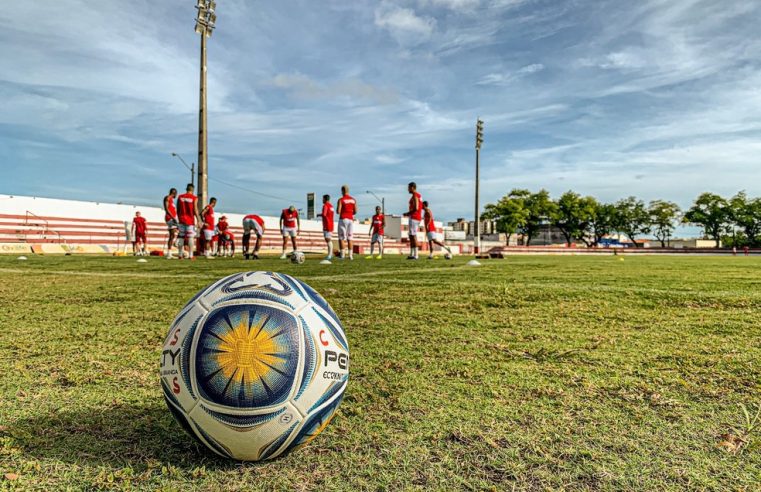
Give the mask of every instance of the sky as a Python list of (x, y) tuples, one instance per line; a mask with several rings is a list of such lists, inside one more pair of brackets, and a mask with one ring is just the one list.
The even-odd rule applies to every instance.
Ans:
[[(610, 202), (633, 194), (643, 200), (666, 199), (687, 207), (700, 192), (761, 194), (761, 59), (761, 2), (737, 0), (495, 0), (303, 1), (217, 0), (217, 29), (208, 44), (209, 193), (219, 199), (219, 209), (233, 212), (275, 214), (291, 203), (303, 208), (307, 192), (339, 194), (340, 184), (349, 184), (364, 216), (376, 204), (368, 189), (385, 198), (389, 214), (406, 210), (406, 183), (414, 180), (440, 220), (473, 216), (475, 120), (480, 117), (485, 121), (485, 140), (481, 155), (481, 203), (493, 202), (514, 188), (547, 189), (556, 197), (569, 189)], [(169, 187), (183, 188), (190, 174), (171, 153), (176, 152), (189, 163), (197, 158), (199, 37), (194, 32), (195, 0), (128, 1), (38, 0), (17, 2), (0, 11), (0, 99), (0, 193), (158, 205)]]

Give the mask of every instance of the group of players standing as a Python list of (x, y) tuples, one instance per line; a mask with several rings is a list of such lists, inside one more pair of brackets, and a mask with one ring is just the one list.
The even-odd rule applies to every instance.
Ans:
[[(179, 258), (193, 258), (193, 245), (196, 234), (196, 225), (201, 224), (203, 233), (199, 250), (208, 258), (218, 255), (234, 255), (235, 238), (224, 215), (215, 225), (214, 208), (218, 200), (212, 197), (207, 205), (200, 211), (193, 184), (188, 184), (185, 193), (178, 196), (176, 188), (172, 188), (164, 198), (163, 205), (169, 236), (167, 243), (167, 258), (174, 258), (172, 252), (176, 245)], [(323, 195), (323, 206), (318, 218), (322, 219), (323, 235), (327, 248), (327, 261), (334, 258), (333, 243), (334, 217), (338, 213), (338, 251), (335, 258), (353, 260), (353, 227), (358, 210), (356, 200), (349, 193), (349, 186), (343, 185), (334, 211), (330, 195)], [(408, 212), (402, 214), (409, 219), (410, 260), (418, 260), (418, 248), (417, 233), (422, 221), (430, 248), (429, 259), (433, 257), (433, 245), (438, 245), (447, 251), (449, 257), (452, 251), (438, 239), (432, 212), (417, 190), (416, 183), (410, 182), (407, 189), (411, 195)], [(243, 229), (242, 246), (245, 259), (258, 259), (265, 228), (263, 218), (254, 214), (244, 216), (242, 223)], [(301, 225), (298, 210), (292, 205), (281, 212), (279, 224), (283, 240), (281, 260), (286, 258), (289, 239), (294, 252), (297, 252), (297, 240)], [(369, 233), (371, 240), (370, 258), (381, 259), (383, 254), (383, 242), (386, 219), (380, 206), (376, 206)], [(251, 247), (251, 235), (256, 236), (255, 245)], [(377, 244), (379, 256), (373, 256)]]

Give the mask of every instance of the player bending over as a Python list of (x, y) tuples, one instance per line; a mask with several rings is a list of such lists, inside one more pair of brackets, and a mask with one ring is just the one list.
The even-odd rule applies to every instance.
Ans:
[(212, 240), (215, 233), (215, 229), (214, 208), (217, 202), (216, 198), (212, 197), (209, 202), (209, 204), (204, 207), (201, 213), (203, 224), (203, 245), (202, 249), (207, 259), (213, 259), (213, 242)]
[(132, 223), (133, 255), (138, 256), (144, 256), (147, 254), (146, 247), (147, 237), (146, 239), (147, 225), (145, 218), (141, 216), (141, 212), (137, 211)]
[(282, 246), (282, 254), (279, 259), (286, 259), (287, 257), (286, 251), (288, 239), (290, 237), (294, 253), (297, 249), (297, 245), (296, 238), (300, 231), (300, 218), (295, 206), (292, 205), (288, 208), (282, 210), (280, 218), (280, 227), (283, 239)]
[[(264, 220), (258, 215), (251, 214), (244, 217), (242, 224), (244, 229), (242, 240), (242, 245), (244, 258), (247, 260), (253, 257), (253, 259), (259, 259), (258, 252), (260, 249), (262, 239), (264, 231)], [(250, 240), (252, 231), (256, 236), (255, 246), (252, 254), (250, 251)]]
[(353, 222), (358, 209), (355, 199), (349, 195), (349, 186), (344, 184), (341, 188), (342, 196), (338, 201), (337, 211), (339, 215), (338, 231), (339, 243), (339, 253), (338, 258), (343, 259), (346, 257), (344, 250), (344, 243), (347, 244), (349, 260), (353, 260)]
[(370, 255), (366, 259), (372, 259), (374, 252), (374, 247), (377, 242), (379, 249), (379, 254), (376, 259), (382, 259), (383, 251), (385, 221), (385, 217), (380, 206), (376, 206), (375, 210), (375, 214), (372, 218), (371, 228), (369, 234), (371, 236)]
[[(193, 194), (194, 188), (193, 184), (188, 184), (186, 188), (186, 192), (177, 198), (177, 207), (179, 226), (178, 255), (181, 258), (186, 258), (193, 259), (195, 231), (197, 221), (199, 217), (198, 202), (197, 196)], [(188, 252), (185, 251), (185, 246), (187, 246)]]
[(405, 217), (409, 217), (408, 231), (410, 244), (410, 254), (407, 259), (410, 260), (418, 260), (418, 252), (417, 235), (422, 217), (422, 202), (421, 195), (416, 191), (417, 187), (415, 182), (410, 182), (408, 185), (408, 192), (412, 195), (409, 202), (409, 208), (407, 213), (403, 214)]
[(330, 195), (326, 194), (323, 197), (323, 207), (321, 213), (317, 215), (318, 218), (322, 218), (323, 232), (324, 239), (326, 243), (328, 252), (326, 259), (330, 261), (333, 257), (333, 252), (332, 233), (334, 226), (334, 210), (333, 206), (330, 202)]
[(434, 244), (435, 244), (446, 250), (449, 256), (452, 254), (451, 249), (443, 243), (438, 240), (438, 234), (437, 234), (433, 215), (428, 205), (427, 201), (423, 201), (424, 217), (424, 224), (430, 252), (428, 258), (429, 259), (434, 259)]
[(163, 206), (165, 213), (165, 221), (168, 229), (167, 254), (167, 259), (173, 259), (172, 250), (175, 246), (178, 235), (178, 230), (179, 226), (175, 204), (175, 200), (177, 196), (177, 192), (176, 188), (171, 188), (163, 200)]

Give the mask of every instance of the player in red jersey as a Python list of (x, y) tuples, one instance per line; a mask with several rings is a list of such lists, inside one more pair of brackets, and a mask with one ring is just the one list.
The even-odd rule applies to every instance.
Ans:
[(326, 260), (331, 260), (333, 257), (333, 253), (332, 232), (334, 228), (334, 210), (333, 206), (330, 202), (330, 195), (326, 194), (323, 197), (323, 207), (321, 213), (317, 215), (318, 218), (322, 218), (323, 231), (324, 239), (326, 243), (328, 251), (328, 255), (326, 256)]
[(410, 182), (408, 185), (408, 192), (412, 195), (409, 202), (409, 208), (407, 213), (403, 214), (405, 217), (409, 217), (408, 231), (410, 243), (410, 254), (407, 259), (410, 260), (418, 260), (418, 252), (417, 235), (422, 217), (422, 201), (420, 193), (417, 192), (417, 187), (415, 182)]
[(297, 247), (296, 238), (300, 231), (300, 218), (295, 206), (292, 205), (288, 208), (282, 210), (280, 218), (280, 227), (283, 239), (281, 260), (287, 258), (286, 251), (288, 238), (290, 236), (294, 252), (297, 251)]
[(147, 254), (146, 247), (147, 237), (146, 239), (147, 227), (146, 219), (141, 216), (141, 212), (137, 211), (133, 219), (132, 226), (133, 250), (133, 255), (138, 256), (144, 256)]
[(201, 217), (203, 222), (203, 245), (201, 249), (208, 259), (212, 259), (213, 250), (212, 249), (212, 239), (215, 233), (215, 226), (214, 207), (216, 206), (217, 200), (214, 196), (209, 200), (209, 204), (204, 207), (201, 213)]
[(221, 216), (217, 225), (218, 246), (217, 251), (218, 256), (229, 256), (233, 257), (235, 248), (234, 243), (234, 236), (229, 229), (229, 224), (225, 215)]
[[(242, 224), (244, 232), (243, 231), (242, 245), (244, 258), (247, 260), (253, 257), (253, 259), (259, 259), (258, 252), (260, 248), (264, 230), (264, 220), (258, 215), (251, 214), (245, 216), (243, 219)], [(250, 245), (250, 239), (252, 231), (256, 234), (256, 241), (253, 253), (249, 253)]]
[[(179, 227), (178, 254), (180, 258), (186, 257), (192, 259), (194, 246), (193, 241), (196, 235), (195, 230), (199, 215), (197, 196), (193, 194), (194, 188), (193, 184), (188, 184), (186, 188), (186, 193), (177, 197), (177, 207)], [(189, 252), (185, 254), (185, 245), (187, 245)]]
[(424, 225), (430, 252), (429, 253), (428, 259), (434, 259), (434, 244), (435, 244), (446, 250), (448, 254), (447, 259), (451, 258), (452, 253), (450, 248), (440, 241), (437, 233), (433, 215), (428, 205), (427, 201), (423, 201), (424, 219)]
[(177, 212), (175, 204), (175, 200), (177, 196), (177, 188), (171, 188), (163, 200), (163, 206), (165, 213), (165, 221), (168, 228), (167, 255), (167, 259), (173, 259), (172, 250), (174, 247), (177, 239), (179, 226), (177, 216)]
[(373, 259), (374, 247), (377, 242), (379, 248), (379, 254), (376, 259), (382, 259), (383, 251), (385, 221), (385, 217), (380, 206), (376, 206), (374, 215), (371, 220), (371, 226), (369, 234), (371, 237), (370, 256), (366, 257), (366, 259)]
[(338, 202), (337, 210), (339, 217), (338, 229), (339, 245), (339, 259), (344, 259), (346, 256), (344, 252), (344, 242), (346, 242), (348, 249), (348, 258), (353, 261), (353, 225), (355, 216), (358, 210), (356, 200), (349, 195), (349, 186), (344, 184), (341, 188), (342, 195)]

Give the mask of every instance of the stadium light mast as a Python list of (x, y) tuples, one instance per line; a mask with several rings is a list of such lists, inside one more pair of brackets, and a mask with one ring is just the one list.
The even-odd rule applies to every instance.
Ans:
[(187, 169), (190, 170), (191, 175), (191, 179), (190, 183), (194, 185), (195, 183), (195, 163), (191, 162), (191, 163), (190, 167), (179, 154), (173, 152), (171, 155), (178, 158)]
[(366, 192), (367, 194), (371, 194), (373, 196), (381, 203), (382, 213), (385, 217), (385, 197), (379, 197), (378, 195), (371, 191), (367, 190)]
[(476, 125), (475, 160), (475, 220), (474, 224), (475, 228), (474, 233), (474, 251), (477, 256), (480, 252), (480, 229), (479, 184), (480, 150), (483, 143), (483, 121), (478, 117)]
[(197, 16), (195, 30), (201, 36), (200, 55), (199, 131), (198, 150), (198, 195), (201, 208), (207, 204), (208, 194), (207, 116), (207, 90), (206, 86), (207, 78), (207, 55), (206, 46), (207, 38), (211, 37), (216, 21), (216, 2), (212, 0), (197, 0)]

